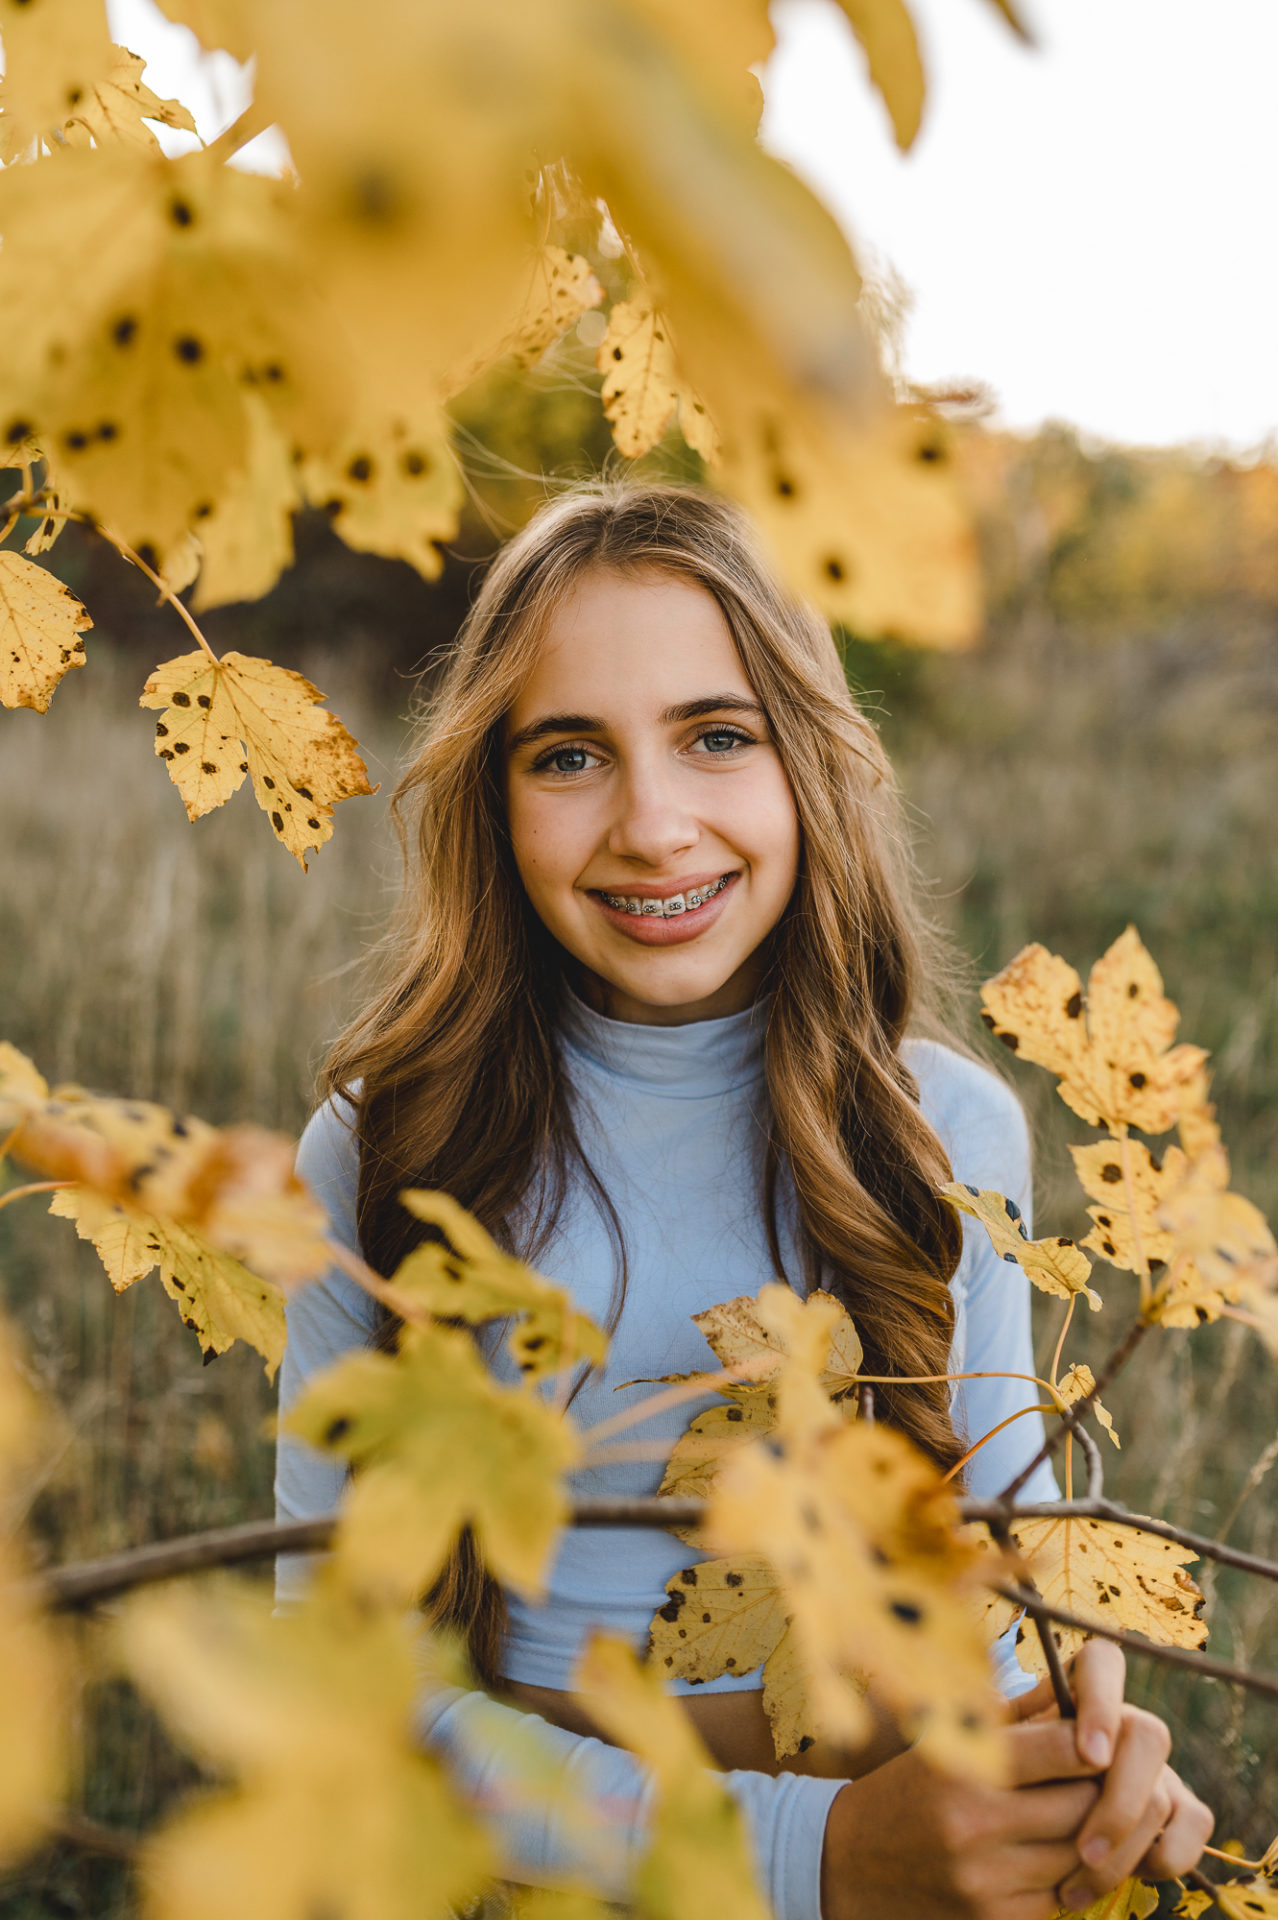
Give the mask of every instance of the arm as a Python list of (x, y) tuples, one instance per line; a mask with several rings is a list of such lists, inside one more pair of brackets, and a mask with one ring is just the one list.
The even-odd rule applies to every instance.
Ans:
[[(419, 1704), (415, 1726), (423, 1745), (445, 1758), (453, 1776), (491, 1821), (507, 1878), (537, 1885), (584, 1879), (606, 1898), (624, 1899), (645, 1845), (654, 1803), (653, 1779), (633, 1756), (598, 1739), (574, 1735), (475, 1690), (451, 1688), (427, 1694)], [(723, 1784), (744, 1815), (761, 1887), (779, 1920), (820, 1920), (819, 1881), (826, 1818), (842, 1781), (741, 1771), (722, 1775)], [(351, 1348), (366, 1345), (375, 1326), (374, 1302), (336, 1267), (292, 1297), (287, 1308), (288, 1341), (280, 1373), (279, 1413), (285, 1414), (312, 1376)], [(339, 1115), (327, 1106), (312, 1117), (299, 1148), (297, 1168), (328, 1209), (334, 1237), (357, 1249), (355, 1221), (356, 1142)], [(336, 1510), (346, 1478), (343, 1467), (282, 1432), (277, 1444), (276, 1518), (282, 1520), (322, 1517)], [(276, 1563), (277, 1611), (301, 1603), (320, 1555), (280, 1555)], [(570, 1798), (589, 1809), (585, 1820), (570, 1811)]]

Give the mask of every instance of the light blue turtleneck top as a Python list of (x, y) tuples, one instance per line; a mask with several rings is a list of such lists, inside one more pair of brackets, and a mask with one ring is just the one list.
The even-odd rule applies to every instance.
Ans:
[[(775, 1279), (759, 1208), (765, 1002), (734, 1016), (675, 1027), (638, 1026), (605, 1019), (572, 998), (562, 1034), (563, 1056), (583, 1146), (622, 1223), (628, 1263), (626, 1295), (607, 1359), (577, 1396), (572, 1413), (582, 1427), (607, 1418), (653, 1388), (626, 1383), (705, 1368), (713, 1358), (689, 1316)], [(668, 1579), (698, 1555), (664, 1531), (575, 1528), (563, 1532), (540, 1605), (512, 1593), (504, 1672), (509, 1679), (570, 1690), (576, 1662), (591, 1627), (622, 1634), (641, 1650)], [(542, 1741), (546, 1765), (562, 1769), (595, 1800), (610, 1844), (587, 1862), (562, 1818), (532, 1814), (522, 1794), (496, 1822), (509, 1878), (539, 1881), (589, 1876), (609, 1897), (624, 1898), (649, 1813), (650, 1782), (631, 1756), (528, 1717)], [(1006, 1193), (1030, 1216), (1029, 1141), (1014, 1096), (989, 1071), (932, 1042), (911, 1041), (905, 1047), (924, 1113), (946, 1145), (957, 1179)], [(762, 1884), (780, 1920), (819, 1920), (819, 1870), (826, 1814), (842, 1782), (742, 1772), (723, 1776), (746, 1815)], [(1027, 1282), (1020, 1268), (999, 1258), (975, 1223), (965, 1222), (964, 1252), (952, 1284), (956, 1310), (953, 1371), (1033, 1373)], [(285, 1412), (315, 1373), (373, 1333), (374, 1302), (337, 1268), (292, 1298), (279, 1404)], [(420, 1730), (489, 1808), (500, 1806), (515, 1709), (454, 1688), (423, 1703)], [(574, 1179), (540, 1269), (570, 1290), (583, 1312), (604, 1323), (618, 1278), (614, 1236), (585, 1180)], [(299, 1148), (298, 1169), (327, 1207), (336, 1237), (354, 1249), (358, 1147), (348, 1119), (328, 1103), (312, 1117)], [(281, 1435), (275, 1485), (280, 1520), (318, 1517), (335, 1509), (345, 1480), (342, 1465)], [(956, 1429), (973, 1442), (1035, 1399), (1022, 1379), (980, 1379), (958, 1383), (951, 1393)], [(1028, 1413), (978, 1452), (967, 1474), (971, 1492), (990, 1495), (1011, 1479), (1042, 1441), (1041, 1418)], [(657, 1459), (585, 1468), (572, 1479), (574, 1496), (655, 1493), (663, 1466)], [(668, 1449), (709, 1397), (654, 1417), (631, 1433)], [(311, 1575), (308, 1556), (283, 1556), (277, 1563), (277, 1601), (295, 1603)], [(1027, 1684), (1006, 1641), (996, 1652), (996, 1678), (1009, 1694)], [(793, 1219), (782, 1210), (781, 1237), (788, 1278), (800, 1283)], [(705, 1683), (705, 1692), (759, 1689), (758, 1671)], [(1024, 1491), (1029, 1500), (1058, 1497), (1051, 1470), (1043, 1467)], [(518, 1378), (504, 1351), (489, 1361), (501, 1378)]]

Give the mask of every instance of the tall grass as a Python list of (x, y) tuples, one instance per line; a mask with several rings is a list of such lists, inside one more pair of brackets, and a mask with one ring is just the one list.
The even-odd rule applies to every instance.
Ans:
[[(1269, 634), (1237, 617), (1225, 635), (1202, 628), (1098, 643), (1029, 614), (1007, 619), (981, 656), (954, 661), (853, 646), (848, 668), (877, 709), (918, 818), (921, 862), (978, 978), (1036, 937), (1085, 968), (1131, 918), (1139, 925), (1184, 1013), (1184, 1034), (1214, 1049), (1221, 1112), (1241, 1189), (1278, 1213), (1278, 873), (1271, 846), (1278, 801), (1278, 671)], [(192, 828), (151, 747), (152, 719), (136, 709), (134, 680), (100, 645), (89, 669), (69, 676), (47, 716), (5, 714), (0, 721), (0, 1033), (31, 1054), (49, 1076), (166, 1101), (223, 1122), (249, 1117), (296, 1132), (309, 1109), (316, 1062), (350, 999), (350, 970), (378, 928), (396, 873), (382, 793), (339, 809), (334, 837), (304, 876), (276, 844), (247, 792)], [(40, 1550), (59, 1561), (270, 1512), (272, 1394), (256, 1356), (236, 1348), (208, 1368), (152, 1278), (116, 1300), (92, 1252), (33, 1200), (0, 1213), (0, 1270), (36, 1376), (58, 1413), (25, 1501)], [(1248, 1473), (1278, 1432), (1276, 1373), (1237, 1327), (1155, 1337), (1110, 1398), (1125, 1450), (1109, 1462), (1113, 1487), (1135, 1505), (1213, 1530), (1243, 1497), (1230, 1537), (1275, 1552), (1274, 1475), (1248, 1489)], [(1222, 1831), (1261, 1846), (1278, 1823), (1272, 1712), (1138, 1664), (1137, 1687), (1177, 1723), (1182, 1764), (1222, 1814)], [(92, 1695), (93, 1755), (82, 1786), (86, 1811), (113, 1826), (140, 1828), (192, 1773), (126, 1689), (102, 1682)], [(0, 1915), (121, 1914), (132, 1911), (127, 1874), (93, 1855), (58, 1846), (13, 1882)], [(1085, 1227), (1062, 1143), (1087, 1136), (1038, 1069), (1010, 1068), (1039, 1132), (1041, 1221), (1065, 1232)], [(366, 748), (373, 778), (388, 783), (403, 739), (403, 718), (362, 694), (384, 678), (337, 654), (292, 660), (322, 687)], [(1222, 1576), (1215, 1589), (1214, 1645), (1230, 1658), (1278, 1666), (1273, 1589)], [(1067, 1357), (1094, 1360), (1123, 1325), (1133, 1289), (1113, 1278), (1103, 1328), (1083, 1326)]]

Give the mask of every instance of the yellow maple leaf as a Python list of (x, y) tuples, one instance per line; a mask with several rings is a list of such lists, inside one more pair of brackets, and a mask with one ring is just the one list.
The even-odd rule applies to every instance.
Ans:
[(1251, 1202), (1229, 1190), (1229, 1163), (1224, 1147), (1218, 1143), (1206, 1148), (1162, 1199), (1156, 1219), (1171, 1234), (1175, 1267), (1166, 1294), (1155, 1299), (1159, 1317), (1165, 1324), (1191, 1324), (1216, 1317), (1227, 1302), (1241, 1301), (1270, 1353), (1278, 1358), (1278, 1248), (1265, 1218)]
[(1131, 1126), (1155, 1135), (1170, 1128), (1184, 1109), (1201, 1098), (1203, 1050), (1189, 1045), (1170, 1046), (1178, 1023), (1177, 1008), (1163, 994), (1161, 976), (1135, 930), (1130, 926), (1092, 967), (1085, 1000), (1081, 981), (1074, 968), (1036, 943), (1026, 947), (982, 989), (984, 1023), (1015, 1052), (1059, 1075), (1059, 1096), (1089, 1124), (1117, 1129)]
[(925, 95), (925, 81), (916, 32), (904, 0), (838, 0), (865, 52), (872, 82), (879, 91), (888, 110), (898, 146), (906, 151), (912, 144), (919, 127)]
[(1173, 1910), (1174, 1915), (1183, 1916), (1183, 1920), (1197, 1920), (1202, 1913), (1213, 1905), (1212, 1896), (1201, 1889), (1186, 1887)]
[(602, 399), (618, 451), (632, 459), (647, 452), (660, 441), (677, 412), (685, 441), (709, 461), (715, 457), (717, 437), (704, 405), (679, 373), (667, 320), (644, 295), (612, 305), (607, 328), (597, 352), (597, 367), (604, 377)]
[(29, 1599), (29, 1572), (10, 1543), (0, 1543), (0, 1862), (11, 1864), (40, 1843), (70, 1782), (69, 1730), (72, 1723), (72, 1705), (63, 1675), (70, 1672), (69, 1649), (62, 1648), (50, 1624), (35, 1611)]
[[(1183, 1567), (1198, 1558), (1191, 1550), (1132, 1525), (1066, 1517), (1017, 1521), (1010, 1530), (1011, 1542), (1045, 1602), (1089, 1620), (1134, 1631), (1158, 1643), (1200, 1650), (1206, 1644), (1207, 1628), (1199, 1616), (1204, 1596)], [(1024, 1621), (1018, 1633), (1018, 1659), (1027, 1672), (1046, 1673), (1046, 1663), (1037, 1634)], [(991, 1638), (1005, 1632), (1020, 1611), (1014, 1602), (991, 1594), (984, 1612)], [(1087, 1635), (1081, 1629), (1053, 1625), (1051, 1632), (1065, 1659), (1081, 1646)]]
[[(772, 1568), (784, 1599), (779, 1619), (793, 1628), (793, 1656), (803, 1669), (812, 1731), (855, 1746), (870, 1732), (871, 1718), (863, 1699), (865, 1679), (937, 1767), (985, 1779), (1000, 1779), (1005, 1767), (998, 1704), (968, 1590), (978, 1554), (958, 1533), (956, 1508), (938, 1473), (902, 1435), (858, 1421), (827, 1432), (796, 1448), (745, 1448), (724, 1466), (713, 1492), (705, 1534), (713, 1550), (731, 1559), (762, 1557)], [(805, 1723), (802, 1714), (785, 1725), (785, 1738)]]
[(1078, 1177), (1088, 1195), (1100, 1204), (1087, 1208), (1095, 1226), (1082, 1243), (1117, 1267), (1135, 1273), (1140, 1271), (1136, 1241), (1149, 1268), (1155, 1271), (1169, 1262), (1173, 1249), (1171, 1234), (1158, 1224), (1157, 1213), (1163, 1197), (1182, 1178), (1189, 1161), (1180, 1147), (1169, 1146), (1158, 1164), (1144, 1143), (1132, 1140), (1127, 1148), (1135, 1207), (1134, 1230), (1121, 1156), (1116, 1145), (1103, 1140), (1086, 1146), (1069, 1147)]
[(45, 713), (56, 687), (67, 672), (86, 663), (80, 634), (94, 625), (86, 611), (62, 583), (42, 567), (12, 552), (0, 552), (0, 703), (9, 708), (26, 707)]
[(635, 1874), (636, 1907), (654, 1920), (683, 1920), (688, 1913), (727, 1904), (740, 1920), (768, 1920), (768, 1908), (758, 1889), (743, 1819), (679, 1703), (663, 1691), (656, 1671), (642, 1667), (627, 1642), (596, 1634), (588, 1643), (577, 1670), (576, 1685), (584, 1709), (614, 1743), (631, 1749), (652, 1771), (658, 1788), (649, 1847)]
[(1246, 1883), (1218, 1883), (1215, 1889), (1215, 1903), (1230, 1920), (1278, 1920), (1278, 1886), (1268, 1879), (1254, 1878)]
[(160, 98), (141, 80), (146, 61), (122, 46), (113, 45), (110, 50), (110, 64), (105, 73), (88, 88), (82, 99), (74, 103), (56, 133), (71, 145), (84, 145), (91, 139), (99, 145), (115, 140), (150, 151), (159, 149), (158, 139), (146, 122), (151, 121), (195, 134), (199, 131), (189, 110), (178, 100)]
[(1156, 1911), (1160, 1897), (1158, 1887), (1133, 1877), (1126, 1880), (1091, 1904), (1079, 1915), (1062, 1908), (1053, 1920), (1145, 1920)]
[(406, 1256), (393, 1276), (395, 1285), (434, 1315), (477, 1325), (496, 1318), (515, 1317), (518, 1322), (508, 1335), (511, 1354), (524, 1375), (534, 1379), (585, 1359), (597, 1365), (606, 1357), (608, 1338), (590, 1318), (577, 1310), (570, 1294), (498, 1247), (479, 1221), (445, 1193), (409, 1188), (399, 1198), (413, 1215), (438, 1230), (444, 1239), (426, 1242)]
[(292, 513), (300, 503), (297, 474), (289, 448), (259, 394), (248, 393), (244, 400), (248, 429), (247, 459), (243, 470), (233, 477), (196, 523), (201, 560), (198, 583), (191, 603), (197, 612), (230, 603), (257, 599), (269, 591), (293, 557)]
[(414, 1749), (411, 1729), (421, 1683), (410, 1624), (396, 1613), (356, 1606), (322, 1585), (305, 1608), (285, 1619), (273, 1619), (259, 1595), (227, 1585), (209, 1588), (174, 1587), (130, 1599), (116, 1633), (123, 1660), (178, 1736), (219, 1773), (237, 1775), (237, 1783), (193, 1802), (147, 1839), (142, 1869), (150, 1920), (223, 1920), (228, 1913), (269, 1914), (272, 1920), (311, 1920), (323, 1910), (338, 1909), (352, 1920), (443, 1920), (478, 1895), (494, 1866), (489, 1843), (477, 1819), (454, 1792), (440, 1763)]
[(50, 1089), (25, 1057), (7, 1044), (0, 1048), (0, 1134), (15, 1157), (51, 1179), (75, 1182), (100, 1199), (137, 1217), (154, 1215), (163, 1223), (191, 1227), (218, 1247), (243, 1259), (284, 1287), (316, 1276), (331, 1260), (325, 1239), (326, 1213), (293, 1172), (294, 1146), (287, 1138), (247, 1124), (222, 1130), (152, 1103), (94, 1095), (72, 1085)]
[(187, 1329), (196, 1334), (207, 1360), (225, 1351), (237, 1340), (244, 1340), (264, 1357), (268, 1379), (273, 1379), (284, 1351), (286, 1332), (284, 1295), (193, 1229), (154, 1216), (130, 1213), (83, 1190), (69, 1189), (53, 1194), (49, 1213), (73, 1220), (79, 1237), (94, 1244), (115, 1290), (119, 1293), (158, 1266), (163, 1287), (178, 1306)]
[(283, 1422), (289, 1431), (358, 1468), (342, 1507), (335, 1547), (339, 1565), (359, 1589), (412, 1601), (430, 1586), (463, 1526), (472, 1526), (483, 1558), (500, 1580), (533, 1594), (540, 1591), (550, 1550), (569, 1512), (562, 1477), (578, 1458), (578, 1441), (568, 1421), (538, 1397), (501, 1386), (489, 1375), (469, 1335), (449, 1328), (405, 1326), (395, 1356), (361, 1351), (318, 1374)]
[(739, 1447), (773, 1431), (776, 1424), (776, 1395), (763, 1388), (744, 1393), (733, 1390), (733, 1404), (715, 1406), (696, 1415), (670, 1452), (658, 1493), (684, 1498), (705, 1498), (726, 1458)]
[(691, 1317), (724, 1369), (749, 1364), (755, 1369), (745, 1392), (778, 1382), (789, 1359), (806, 1366), (827, 1396), (840, 1401), (854, 1388), (863, 1363), (863, 1349), (851, 1317), (835, 1296), (819, 1288), (802, 1299), (782, 1283), (767, 1283), (756, 1296), (739, 1296)]
[[(1056, 1393), (1065, 1405), (1072, 1405), (1093, 1391), (1096, 1383), (1091, 1368), (1084, 1363), (1074, 1363), (1057, 1382)], [(1093, 1397), (1089, 1403), (1089, 1409), (1110, 1438), (1116, 1448), (1121, 1448), (1121, 1442), (1116, 1432), (1112, 1418), (1098, 1398)]]
[(225, 802), (250, 773), (255, 795), (278, 837), (306, 870), (306, 853), (331, 839), (333, 807), (343, 799), (373, 792), (354, 740), (337, 717), (317, 704), (325, 697), (299, 673), (232, 651), (218, 661), (198, 650), (163, 664), (150, 675), (138, 704), (163, 710), (157, 724), (155, 753), (164, 760), (192, 821)]
[(14, 341), (0, 361), (0, 434), (28, 429), (56, 462), (60, 489), (67, 500), (125, 538), (133, 548), (163, 557), (245, 469), (249, 450), (248, 398), (258, 396), (293, 443), (307, 453), (331, 443), (341, 426), (347, 389), (339, 371), (340, 343), (319, 307), (299, 245), (292, 190), (281, 181), (220, 164), (201, 150), (174, 160), (115, 143), (105, 149), (58, 152), (54, 164), (0, 169), (0, 226), (7, 264), (0, 295), (0, 320)]
[(403, 414), (375, 416), (356, 422), (333, 453), (313, 458), (303, 469), (308, 498), (327, 513), (336, 532), (350, 548), (408, 561), (427, 579), (438, 579), (443, 563), (439, 543), (455, 538), (464, 491), (460, 470), (449, 441), (446, 421), (441, 413), (422, 410), (411, 419)]
[(1044, 1292), (1064, 1299), (1082, 1293), (1093, 1311), (1101, 1309), (1102, 1301), (1089, 1284), (1091, 1268), (1086, 1256), (1072, 1240), (1058, 1235), (1035, 1241), (1030, 1240), (1017, 1205), (993, 1190), (981, 1190), (964, 1183), (947, 1183), (939, 1191), (959, 1211), (981, 1222), (1001, 1259), (1020, 1265), (1033, 1284)]
[(553, 243), (540, 248), (533, 256), (517, 315), (499, 331), (492, 344), (469, 357), (441, 381), (441, 391), (446, 397), (460, 392), (501, 359), (510, 354), (519, 366), (530, 367), (587, 311), (601, 304), (604, 291), (586, 259)]
[(6, 5), (3, 21), (5, 71), (0, 103), (0, 158), (7, 166), (35, 140), (52, 139), (109, 73), (113, 53), (103, 0), (64, 0), (56, 9)]

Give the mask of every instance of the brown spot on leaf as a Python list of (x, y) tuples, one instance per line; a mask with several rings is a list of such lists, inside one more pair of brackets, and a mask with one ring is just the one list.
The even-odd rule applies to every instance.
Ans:
[(174, 692), (171, 698), (171, 704), (175, 706), (186, 708), (191, 705), (191, 699), (189, 694), (183, 690), (179, 690)]
[(272, 824), (277, 834), (282, 834), (284, 825), (282, 817), (278, 811), (274, 811), (271, 815)]
[(178, 359), (189, 366), (197, 364), (204, 358), (204, 347), (196, 336), (184, 333), (175, 340), (173, 350)]

